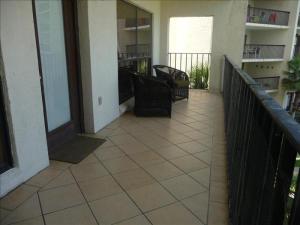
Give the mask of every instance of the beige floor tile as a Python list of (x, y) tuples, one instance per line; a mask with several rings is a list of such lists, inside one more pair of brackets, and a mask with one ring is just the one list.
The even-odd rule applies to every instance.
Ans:
[(215, 182), (211, 182), (210, 189), (210, 201), (223, 203), (227, 203), (228, 201), (228, 197), (227, 192), (228, 194), (227, 185), (226, 183)]
[(198, 140), (200, 138), (209, 138), (209, 135), (205, 134), (195, 130), (188, 132), (184, 134), (186, 136), (194, 140)]
[(145, 170), (153, 176), (156, 180), (160, 181), (174, 177), (185, 174), (180, 170), (170, 163), (168, 162), (163, 162), (163, 163), (147, 166), (146, 165)]
[(208, 164), (209, 166), (211, 163), (211, 152), (209, 151), (203, 151), (205, 152), (200, 152), (192, 155), (196, 156), (195, 157)]
[(187, 142), (192, 141), (192, 139), (188, 137), (183, 135), (184, 134), (179, 134), (175, 135), (172, 135), (165, 137), (170, 143), (174, 144), (178, 144)]
[(109, 160), (121, 157), (125, 155), (119, 148), (115, 146), (110, 146), (112, 147), (102, 148), (98, 148), (98, 149), (94, 151), (94, 153), (98, 159), (102, 161)]
[(0, 221), (2, 221), (7, 215), (8, 217), (8, 214), (12, 211), (8, 210), (5, 209), (1, 208), (0, 208)]
[(104, 197), (120, 193), (123, 191), (120, 187), (114, 180), (111, 176), (106, 176), (104, 177), (98, 178), (86, 181), (80, 182), (79, 183), (80, 188), (86, 199), (89, 201), (100, 199)]
[(183, 175), (167, 180), (161, 182), (163, 186), (167, 188), (177, 199), (183, 199), (202, 192), (206, 191), (206, 189), (201, 185), (188, 176), (186, 175)]
[(179, 147), (185, 151), (192, 154), (196, 153), (210, 150), (210, 149), (203, 145), (202, 145), (195, 141), (193, 141), (189, 142), (180, 144), (178, 144)]
[(97, 225), (97, 223), (91, 212), (89, 208), (86, 204), (82, 204), (84, 205), (81, 205), (66, 209), (56, 212), (45, 215), (45, 217), (46, 225)]
[(71, 171), (77, 181), (82, 181), (96, 178), (104, 176), (109, 174), (108, 173), (107, 171), (99, 162), (97, 163), (88, 164), (78, 165), (78, 164), (71, 167)]
[(145, 216), (141, 215), (142, 216), (138, 216), (128, 220), (126, 220), (122, 222), (115, 224), (118, 225), (151, 225), (150, 223)]
[(90, 164), (93, 163), (97, 163), (98, 161), (98, 160), (92, 152), (91, 154), (90, 154), (85, 158), (76, 165)]
[(41, 211), (37, 194), (34, 194), (33, 196), (28, 199), (24, 202), (11, 213), (2, 221), (1, 225), (5, 225), (13, 223), (18, 222), (29, 219), (34, 218), (41, 216)]
[[(226, 155), (224, 154), (217, 154), (213, 153), (212, 156), (212, 157), (211, 161), (213, 166), (221, 166), (226, 167), (227, 163), (226, 165)], [(224, 152), (225, 154), (225, 151)]]
[(171, 128), (180, 133), (186, 134), (185, 133), (193, 131), (194, 129), (189, 126), (183, 124), (179, 124), (181, 125), (174, 126)]
[(126, 134), (126, 132), (123, 128), (119, 127), (115, 129), (113, 129), (109, 132), (108, 132), (107, 136), (109, 137), (117, 135)]
[(207, 223), (208, 203), (209, 193), (207, 192), (205, 192), (185, 199), (181, 201), (184, 205), (188, 208), (205, 224)]
[(44, 225), (44, 222), (42, 216), (40, 216), (32, 219), (21, 221), (22, 222), (13, 223), (13, 225)]
[(136, 163), (126, 156), (120, 158), (104, 161), (103, 163), (108, 170), (113, 174), (127, 171), (132, 170), (138, 168), (138, 166)]
[(114, 176), (117, 180), (121, 186), (127, 190), (138, 188), (143, 186), (151, 184), (156, 182), (152, 177), (147, 174), (144, 170), (140, 169), (136, 169), (127, 172), (115, 174)]
[(132, 154), (148, 151), (150, 151), (149, 147), (148, 147), (144, 144), (140, 142), (136, 141), (132, 142), (131, 142), (118, 145), (119, 148), (123, 150), (122, 151), (129, 155)]
[(180, 204), (176, 203), (171, 205), (158, 209), (146, 214), (147, 217), (149, 218), (153, 225), (203, 225), (197, 218)]
[(60, 170), (54, 169), (50, 167), (48, 167), (40, 172), (36, 175), (34, 176), (26, 182), (26, 184), (35, 185), (33, 186), (41, 187), (45, 186), (48, 183), (53, 179), (59, 175), (62, 171)]
[(137, 137), (140, 141), (141, 142), (150, 148), (153, 149), (161, 148), (166, 147), (172, 145), (172, 144), (165, 139), (157, 135), (148, 135), (150, 136), (145, 136)]
[(73, 164), (69, 163), (63, 162), (52, 160), (50, 160), (50, 165), (49, 167), (53, 169), (60, 170), (64, 170), (68, 168)]
[(160, 163), (165, 162), (165, 159), (160, 156), (160, 155), (156, 153), (151, 151), (146, 151), (148, 152), (143, 152), (130, 155), (131, 160), (132, 159), (138, 164), (143, 167), (151, 165)]
[(115, 195), (91, 202), (90, 204), (91, 208), (99, 223), (104, 225), (108, 225), (122, 221), (138, 215), (141, 213), (135, 205), (128, 197), (126, 194), (117, 194), (119, 195)]
[(85, 201), (79, 189), (76, 184), (70, 184), (72, 185), (64, 186), (39, 192), (40, 199), (42, 207), (43, 213), (48, 213), (60, 210), (67, 208), (84, 203)]
[(228, 211), (228, 206), (227, 204), (217, 203), (211, 203), (213, 202), (209, 203), (209, 210), (208, 221), (208, 225), (227, 225), (229, 224)]
[(113, 142), (113, 143), (117, 145), (121, 145), (123, 144), (136, 142), (136, 141), (131, 135), (127, 134), (119, 134), (121, 135), (116, 135), (108, 138)]
[(102, 148), (105, 148), (114, 146), (114, 143), (112, 142), (108, 139), (106, 139), (106, 141), (101, 145), (96, 149)]
[(74, 178), (69, 170), (66, 170), (63, 172), (51, 181), (45, 186), (40, 190), (45, 190), (57, 187), (66, 185), (71, 184), (76, 182)]
[(36, 187), (31, 186), (24, 184), (23, 184), (8, 194), (0, 200), (0, 207), (5, 209), (12, 210), (19, 206), (22, 203), (37, 191), (39, 189)]
[(176, 199), (169, 194), (160, 184), (156, 183), (154, 183), (140, 188), (128, 191), (129, 194), (143, 212), (145, 212), (167, 205), (176, 201)]
[(171, 160), (169, 161), (185, 172), (188, 173), (201, 169), (208, 167), (208, 165), (207, 164), (203, 162), (191, 155), (187, 155), (189, 156), (183, 156), (183, 157)]
[(178, 147), (174, 145), (172, 145), (170, 146), (161, 148), (153, 149), (155, 151), (162, 156), (168, 160), (178, 158), (186, 155), (189, 154)]
[(224, 167), (214, 167), (212, 164), (211, 169), (211, 181), (224, 182), (222, 183), (226, 182), (227, 178), (226, 168)]
[(208, 188), (209, 187), (210, 179), (210, 168), (208, 167), (203, 169), (202, 169), (189, 173), (189, 175), (193, 177), (196, 180), (203, 185)]

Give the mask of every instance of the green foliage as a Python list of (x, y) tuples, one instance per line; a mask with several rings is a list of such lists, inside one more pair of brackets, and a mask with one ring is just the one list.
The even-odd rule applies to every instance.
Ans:
[(206, 89), (208, 88), (209, 70), (209, 66), (206, 64), (201, 65), (203, 66), (196, 66), (192, 67), (192, 69), (189, 74), (190, 75), (191, 87), (197, 89)]
[(282, 84), (283, 88), (287, 90), (291, 90), (300, 91), (300, 56), (297, 56), (288, 62), (288, 71), (285, 71), (285, 74), (288, 76), (282, 80)]

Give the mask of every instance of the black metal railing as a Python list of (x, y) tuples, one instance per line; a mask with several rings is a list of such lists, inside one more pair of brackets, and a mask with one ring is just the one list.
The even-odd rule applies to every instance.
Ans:
[(284, 50), (285, 46), (283, 45), (271, 45), (253, 44), (247, 44), (244, 46), (243, 59), (283, 59), (284, 55)]
[(261, 84), (262, 88), (267, 91), (271, 91), (278, 90), (279, 86), (280, 76), (274, 76), (272, 77), (257, 77), (253, 78), (257, 83)]
[(296, 155), (300, 153), (300, 125), (277, 103), (247, 74), (232, 63), (225, 57), (223, 76), (223, 91), (227, 144), (228, 171), (229, 191), (229, 206), (231, 225), (300, 225), (300, 183), (299, 168), (295, 169), (295, 165)]
[(210, 68), (211, 58), (211, 53), (168, 53), (168, 56), (169, 66), (183, 71), (187, 73), (189, 75), (193, 69), (194, 68), (202, 68), (206, 67)]
[(299, 45), (295, 45), (294, 50), (294, 57), (299, 56), (300, 56), (300, 46)]
[(248, 6), (247, 21), (247, 22), (252, 23), (266, 24), (277, 25), (287, 26), (289, 22), (289, 18), (290, 12), (277, 10), (261, 8), (259, 8)]
[(169, 66), (185, 72), (187, 73), (187, 74), (190, 78), (190, 88), (201, 89), (207, 89), (209, 84), (210, 65), (211, 63), (211, 53), (168, 53), (169, 65)]

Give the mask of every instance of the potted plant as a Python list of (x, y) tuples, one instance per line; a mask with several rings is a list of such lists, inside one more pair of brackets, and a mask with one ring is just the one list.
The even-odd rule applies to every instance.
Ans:
[(297, 56), (288, 62), (288, 71), (285, 71), (285, 74), (288, 76), (282, 80), (282, 84), (283, 88), (287, 91), (291, 91), (295, 92), (295, 97), (290, 109), (291, 114), (294, 115), (297, 110), (299, 110), (300, 102), (300, 56)]
[(208, 88), (209, 70), (209, 66), (206, 64), (201, 65), (203, 66), (196, 66), (192, 67), (192, 71), (191, 69), (189, 76), (190, 74), (191, 87), (197, 89), (206, 89)]

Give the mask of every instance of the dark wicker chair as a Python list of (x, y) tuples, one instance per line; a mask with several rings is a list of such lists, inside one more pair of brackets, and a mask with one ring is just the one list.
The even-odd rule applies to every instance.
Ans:
[(166, 82), (154, 77), (144, 76), (138, 75), (134, 75), (133, 78), (134, 82), (134, 86), (135, 106), (134, 111), (136, 116), (143, 116), (147, 117), (164, 116), (171, 117), (172, 103), (172, 91), (170, 87)]
[(173, 101), (180, 100), (185, 98), (189, 99), (189, 88), (190, 84), (188, 75), (184, 72), (180, 70), (170, 67), (163, 65), (154, 65), (153, 67), (155, 70), (156, 74), (159, 79), (166, 80), (172, 89), (173, 91), (173, 96), (172, 94)]

